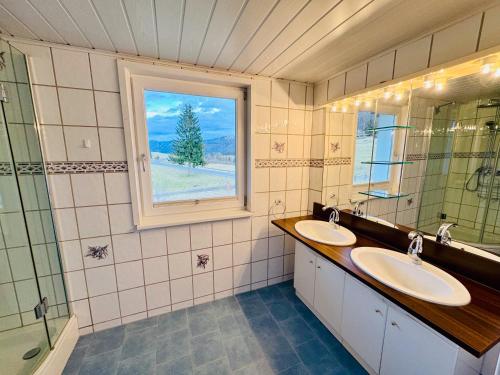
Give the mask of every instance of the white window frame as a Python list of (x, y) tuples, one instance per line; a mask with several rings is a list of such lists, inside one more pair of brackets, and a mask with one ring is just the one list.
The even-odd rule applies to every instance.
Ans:
[[(247, 210), (247, 196), (249, 192), (249, 170), (247, 150), (249, 149), (249, 131), (250, 105), (244, 93), (252, 87), (246, 78), (234, 79), (200, 71), (123, 61), (118, 61), (118, 68), (126, 144), (134, 223), (140, 229), (177, 225), (250, 216), (251, 213)], [(146, 122), (146, 110), (144, 100), (144, 90), (163, 91), (167, 92), (236, 99), (236, 196), (229, 197), (187, 200), (172, 202), (153, 203), (149, 145)]]

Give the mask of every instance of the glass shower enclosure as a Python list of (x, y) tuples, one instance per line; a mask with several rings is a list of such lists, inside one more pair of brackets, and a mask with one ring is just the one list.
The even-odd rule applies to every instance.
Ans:
[(22, 53), (4, 41), (0, 40), (0, 311), (0, 372), (12, 375), (29, 374), (33, 373), (54, 345), (60, 333), (69, 319), (68, 307), (57, 240), (54, 228), (43, 159), (33, 105), (26, 58)]

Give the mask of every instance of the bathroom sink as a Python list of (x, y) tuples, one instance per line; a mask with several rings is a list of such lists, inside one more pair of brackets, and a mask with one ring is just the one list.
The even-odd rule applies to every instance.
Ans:
[(351, 254), (351, 258), (354, 263), (366, 273), (387, 286), (414, 297), (433, 303), (450, 306), (462, 306), (468, 304), (471, 299), (469, 292), (459, 281), (444, 271), (426, 262), (419, 264), (414, 264), (411, 258), (405, 254), (386, 249), (373, 247), (360, 247), (352, 250)]
[(380, 218), (374, 216), (368, 215), (363, 217), (371, 221), (373, 221), (377, 223), (385, 225), (390, 227), (395, 228), (395, 225), (392, 223)]
[(353, 244), (357, 241), (355, 235), (348, 229), (339, 225), (328, 222), (316, 220), (304, 220), (296, 223), (295, 226), (295, 230), (301, 235), (311, 240), (330, 245), (339, 246), (348, 246)]
[[(500, 257), (487, 251), (456, 241), (452, 240), (450, 246), (461, 250), (481, 256), (497, 262), (500, 262)], [(429, 235), (424, 235), (424, 238), (429, 239), (435, 241), (437, 237)]]

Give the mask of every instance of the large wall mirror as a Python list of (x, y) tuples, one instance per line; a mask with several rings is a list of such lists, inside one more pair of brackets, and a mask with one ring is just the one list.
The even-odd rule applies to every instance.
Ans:
[(427, 234), (429, 238), (500, 262), (500, 54), (493, 54), (485, 57), (443, 69), (393, 85), (387, 86), (333, 103), (330, 109), (334, 114), (351, 113), (356, 126), (353, 136), (354, 155), (352, 173), (351, 207), (359, 215), (386, 225), (396, 225), (415, 228)]

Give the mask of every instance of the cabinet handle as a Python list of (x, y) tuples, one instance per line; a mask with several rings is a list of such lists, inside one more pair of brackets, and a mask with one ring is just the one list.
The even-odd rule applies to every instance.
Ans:
[(398, 328), (399, 329), (400, 329), (399, 325), (394, 321), (393, 322), (392, 320), (391, 325)]
[(317, 266), (318, 269), (321, 269), (321, 266)]
[(308, 262), (311, 264), (313, 264), (313, 261), (311, 260)]
[(380, 311), (382, 310), (376, 309), (375, 308), (375, 312), (381, 315), (382, 316), (383, 316), (382, 312)]

